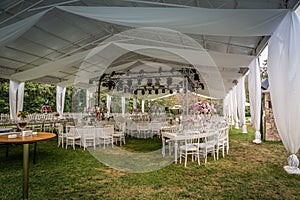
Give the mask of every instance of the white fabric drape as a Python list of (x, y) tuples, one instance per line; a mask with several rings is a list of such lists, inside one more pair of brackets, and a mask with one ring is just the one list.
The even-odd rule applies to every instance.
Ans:
[(243, 75), (238, 81), (236, 92), (237, 96), (237, 102), (238, 114), (239, 118), (242, 128), (242, 133), (247, 133), (246, 121), (245, 114), (245, 103), (246, 99), (245, 88), (244, 83), (245, 85), (245, 79)]
[(135, 97), (133, 97), (133, 109), (135, 110), (137, 107), (137, 98)]
[(300, 23), (295, 13), (291, 12), (284, 19), (280, 25), (271, 37), (269, 42), (268, 61), (268, 69), (272, 107), (277, 128), (283, 143), (286, 149), (291, 155), (289, 158), (289, 166), (285, 166), (285, 170), (289, 173), (295, 173), (300, 174), (300, 171), (298, 167), (299, 161), (295, 155), (298, 151), (300, 146), (300, 133), (299, 135), (300, 125), (299, 121), (300, 117), (300, 54), (300, 40), (299, 36), (300, 30)]
[(230, 118), (229, 118), (231, 122), (231, 126), (235, 125), (234, 124), (234, 118), (233, 103), (233, 90), (230, 90), (229, 95), (229, 114)]
[(17, 115), (18, 111), (22, 111), (23, 109), (24, 88), (25, 83), (23, 82), (21, 82), (10, 80), (10, 83), (9, 88), (10, 86), (9, 93), (10, 113), (10, 118), (14, 120), (15, 120), (19, 117)]
[(253, 142), (258, 144), (261, 143), (260, 123), (261, 121), (261, 82), (259, 65), (258, 58), (254, 59), (249, 66), (248, 82), (249, 96), (250, 105), (251, 121), (252, 125), (255, 130), (255, 139)]
[(91, 91), (87, 89), (86, 92), (86, 108), (90, 108), (94, 105), (92, 105), (93, 92), (91, 92)]
[(229, 117), (229, 93), (228, 93), (223, 100), (223, 116), (225, 117)]
[(144, 109), (145, 101), (143, 98), (142, 103), (142, 113), (144, 113)]
[(2, 46), (9, 42), (18, 38), (38, 22), (41, 18), (47, 11), (42, 11), (44, 12), (38, 13), (32, 16), (19, 21), (14, 24), (11, 24), (7, 26), (0, 29), (0, 46)]
[(198, 34), (210, 35), (251, 36), (270, 35), (275, 29), (286, 14), (287, 10), (261, 9), (217, 9), (195, 8), (146, 8), (136, 7), (132, 8), (128, 7), (93, 7), (71, 6), (59, 6), (58, 9), (71, 13), (93, 19), (120, 25), (123, 25), (133, 27), (164, 27), (170, 29), (179, 31), (183, 33)]
[(63, 116), (64, 107), (65, 97), (66, 87), (58, 86), (57, 84), (56, 91), (56, 104), (57, 112), (59, 113), (59, 117), (62, 118)]
[(238, 104), (237, 106), (237, 86), (234, 86), (232, 89), (232, 109), (233, 123), (235, 123), (235, 128), (237, 128), (238, 130), (239, 126), (239, 122), (237, 108)]
[(122, 109), (122, 114), (124, 117), (125, 113), (125, 105), (126, 101), (125, 103), (125, 98), (123, 95), (121, 99)]
[(111, 101), (111, 97), (108, 93), (107, 96), (107, 117), (110, 117), (110, 113)]

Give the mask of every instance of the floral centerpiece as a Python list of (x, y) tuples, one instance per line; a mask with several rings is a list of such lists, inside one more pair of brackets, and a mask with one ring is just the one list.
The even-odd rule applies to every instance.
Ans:
[(200, 114), (214, 114), (216, 111), (216, 109), (206, 101), (200, 101), (196, 103), (191, 105), (190, 110), (191, 113)]
[(28, 112), (24, 111), (19, 111), (17, 114), (18, 118), (23, 119), (27, 118), (28, 114)]

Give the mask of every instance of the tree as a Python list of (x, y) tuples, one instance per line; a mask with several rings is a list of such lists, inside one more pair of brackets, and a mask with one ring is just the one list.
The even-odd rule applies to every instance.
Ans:
[[(29, 113), (39, 113), (40, 111), (42, 106), (46, 104), (46, 100), (48, 100), (47, 104), (52, 107), (52, 111), (56, 111), (56, 86), (54, 85), (37, 83), (33, 82), (25, 82), (24, 93), (24, 97), (23, 110), (28, 112)], [(9, 80), (0, 78), (0, 113), (4, 113), (8, 114), (10, 112), (9, 105)], [(65, 112), (70, 112), (71, 110), (72, 94), (72, 87), (68, 87), (66, 91), (65, 100)]]
[(0, 113), (9, 113), (9, 84), (9, 80), (3, 79), (0, 78)]

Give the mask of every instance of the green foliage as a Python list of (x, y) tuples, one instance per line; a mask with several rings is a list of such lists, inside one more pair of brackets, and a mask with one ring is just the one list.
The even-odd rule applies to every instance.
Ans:
[[(23, 110), (28, 112), (29, 113), (39, 113), (41, 109), (41, 107), (46, 104), (45, 103), (47, 99), (49, 100), (48, 105), (52, 107), (52, 111), (55, 112), (56, 110), (56, 86), (54, 85), (44, 84), (32, 82), (25, 82), (24, 93), (24, 97)], [(9, 113), (9, 80), (0, 78), (0, 113)], [(65, 109), (64, 107), (65, 112), (70, 112), (71, 110), (72, 92), (72, 88), (67, 88), (65, 98)]]
[(72, 112), (83, 112), (85, 107), (86, 107), (86, 90), (78, 88), (73, 88), (72, 95)]
[(52, 111), (55, 111), (56, 105), (56, 87), (53, 85), (46, 84), (42, 84), (31, 82), (25, 82), (24, 95), (24, 97), (23, 110), (28, 112), (31, 113), (36, 113), (40, 112), (42, 106), (45, 105), (46, 100), (49, 100), (48, 105), (52, 107)]
[(9, 80), (3, 79), (0, 78), (0, 113), (9, 113)]
[(245, 116), (247, 117), (251, 117), (250, 110), (250, 106), (246, 106), (245, 109)]

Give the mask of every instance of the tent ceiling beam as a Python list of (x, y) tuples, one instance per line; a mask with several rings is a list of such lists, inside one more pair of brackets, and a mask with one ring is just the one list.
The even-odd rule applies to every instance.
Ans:
[(12, 58), (0, 56), (0, 58), (8, 60), (15, 62), (22, 63), (22, 64), (29, 65), (37, 66), (39, 65), (33, 64), (19, 60), (18, 60), (14, 58)]
[(45, 45), (42, 43), (37, 42), (33, 40), (31, 40), (25, 37), (22, 37), (23, 40), (25, 40), (29, 43), (31, 43), (44, 48), (46, 49), (50, 49), (52, 51), (50, 54), (44, 55), (47, 56), (54, 52), (56, 52), (60, 54), (61, 54), (65, 53), (59, 50), (61, 49), (55, 49)]
[(191, 6), (181, 5), (177, 4), (163, 3), (165, 2), (160, 3), (162, 2), (152, 2), (141, 0), (125, 0), (123, 1), (134, 3), (138, 3), (148, 5), (155, 5), (167, 7), (174, 7), (189, 8), (193, 6)]
[(38, 10), (51, 8), (57, 6), (59, 6), (67, 4), (77, 2), (81, 0), (68, 0), (70, 1), (66, 1), (62, 2), (49, 5), (45, 6), (44, 6), (33, 8), (28, 9), (29, 13), (30, 11), (34, 11)]
[(43, 2), (45, 0), (41, 0), (24, 9), (19, 12), (14, 14), (10, 17), (6, 19), (1, 22), (0, 21), (0, 25), (1, 25), (18, 16), (26, 12), (31, 8)]
[(257, 56), (257, 55), (261, 54), (261, 53), (267, 45), (268, 43), (268, 39), (269, 41), (270, 36), (263, 36), (258, 42), (258, 43), (253, 51), (254, 51), (253, 54), (253, 55)]
[[(43, 56), (39, 56), (39, 55), (26, 51), (12, 47), (8, 46), (5, 46), (6, 48), (11, 50), (14, 51), (21, 52), (21, 53), (29, 55), (40, 59), (44, 59), (49, 61), (53, 61), (52, 60)], [(36, 60), (32, 61), (33, 62)], [(32, 63), (27, 63), (30, 64)]]
[(96, 45), (94, 44), (100, 41), (102, 41), (112, 36), (110, 35), (106, 35), (106, 36), (96, 39), (95, 40), (88, 43), (69, 52), (65, 53), (57, 58), (58, 59), (60, 59), (66, 56), (71, 55), (79, 51), (84, 49), (85, 50), (89, 50), (87, 49), (85, 49), (87, 47), (91, 45)]
[(44, 32), (63, 41), (78, 47), (79, 47), (81, 46), (71, 41), (59, 36), (44, 29), (43, 28), (36, 25), (33, 26), (38, 29), (39, 29), (39, 30)]

